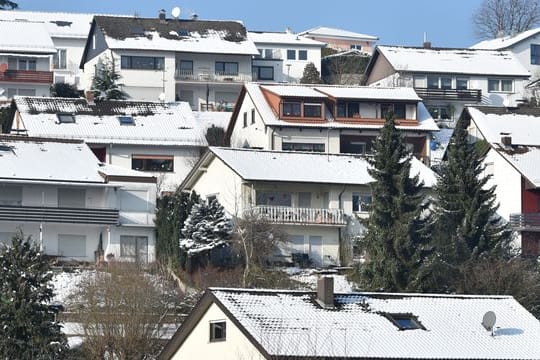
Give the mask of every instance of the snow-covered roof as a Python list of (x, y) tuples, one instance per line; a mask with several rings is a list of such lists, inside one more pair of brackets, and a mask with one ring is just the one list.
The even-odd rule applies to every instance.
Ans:
[(308, 38), (300, 36), (296, 34), (288, 32), (265, 32), (249, 31), (247, 37), (257, 45), (267, 44), (271, 44), (280, 45), (278, 44), (289, 45), (310, 46), (317, 47), (323, 47), (326, 45), (324, 43)]
[(293, 97), (316, 98), (326, 98), (328, 95), (323, 94), (312, 87), (308, 86), (302, 86), (280, 85), (275, 85), (271, 86), (262, 86), (262, 88), (271, 92), (281, 97)]
[(493, 148), (500, 154), (520, 173), (532, 184), (538, 189), (540, 186), (540, 146), (525, 146), (521, 145), (507, 146), (502, 146), (494, 143)]
[(49, 35), (53, 37), (76, 38), (87, 39), (93, 16), (93, 14), (60, 12), (45, 12), (25, 11), (11, 10), (9, 11), (0, 11), (0, 20), (14, 20), (41, 23), (46, 27)]
[(225, 130), (228, 128), (231, 118), (232, 112), (206, 111), (193, 111), (193, 115), (202, 128), (207, 129), (211, 127), (219, 127)]
[(482, 49), (499, 50), (506, 49), (522, 41), (527, 39), (540, 33), (540, 28), (537, 28), (529, 30), (517, 34), (505, 36), (493, 39), (485, 40), (471, 46), (470, 49)]
[[(222, 161), (246, 181), (267, 181), (308, 183), (366, 185), (374, 180), (368, 173), (369, 164), (364, 157), (354, 155), (276, 151), (269, 151), (232, 148), (210, 147), (210, 152)], [(426, 187), (435, 186), (436, 178), (432, 170), (427, 167), (417, 159), (413, 157), (411, 169), (411, 177), (418, 174)]]
[[(0, 52), (18, 52), (42, 54), (52, 54), (57, 53), (52, 40), (43, 23), (37, 23), (21, 21), (0, 21), (0, 34), (4, 34), (0, 38)], [(6, 12), (8, 11), (0, 11), (0, 13)]]
[(332, 38), (340, 39), (359, 40), (376, 41), (379, 37), (349, 31), (341, 29), (333, 28), (329, 27), (319, 26), (299, 33), (298, 35), (309, 36), (316, 36)]
[[(297, 358), (414, 359), (540, 359), (540, 349), (537, 345), (540, 337), (540, 322), (514, 299), (509, 296), (480, 296), (413, 294), (361, 293), (335, 294), (334, 300), (335, 308), (326, 309), (317, 304), (314, 293), (297, 291), (210, 288), (213, 299), (226, 310), (256, 343), (269, 355), (278, 358), (288, 356)], [(386, 317), (392, 314), (412, 314), (425, 329), (401, 330)], [(494, 331), (487, 331), (482, 324), (483, 315), (491, 310), (497, 315)]]
[(525, 77), (531, 76), (529, 72), (516, 58), (510, 51), (486, 50), (460, 49), (431, 48), (388, 46), (377, 46), (376, 50), (385, 57), (396, 71), (413, 72), (436, 73), (468, 74), (473, 75), (491, 75)]
[(316, 87), (315, 89), (334, 98), (353, 99), (385, 100), (398, 100), (419, 102), (423, 100), (416, 94), (413, 88), (405, 87), (394, 87), (390, 88), (378, 87), (362, 87), (357, 86), (353, 87)]
[[(148, 102), (142, 101), (104, 101), (90, 104), (84, 99), (53, 98), (35, 97), (15, 97), (15, 104), (21, 116), (21, 122), (14, 121), (14, 128), (31, 136), (36, 136), (69, 139), (84, 139), (87, 143), (148, 145), (165, 146), (207, 146), (203, 129), (196, 120), (188, 103), (183, 102), (171, 103)], [(57, 114), (70, 114), (74, 116), (75, 123), (64, 123), (59, 121)], [(132, 117), (133, 124), (121, 124), (119, 117), (123, 116)]]
[(253, 42), (247, 37), (245, 26), (239, 21), (201, 20), (167, 19), (163, 20), (156, 18), (142, 18), (107, 16), (97, 16), (93, 19), (103, 33), (108, 47), (114, 49), (152, 50), (197, 53), (231, 54), (248, 55), (255, 55), (259, 53)]

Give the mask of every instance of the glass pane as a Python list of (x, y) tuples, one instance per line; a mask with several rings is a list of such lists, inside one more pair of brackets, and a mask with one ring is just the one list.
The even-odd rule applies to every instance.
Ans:
[(121, 56), (121, 68), (124, 69), (129, 69), (131, 66), (131, 58), (128, 56)]
[(287, 192), (259, 192), (259, 190), (256, 194), (256, 205), (262, 205), (285, 206), (292, 206), (292, 194)]
[(319, 104), (305, 104), (304, 107), (304, 117), (321, 117), (321, 105)]
[(311, 206), (311, 193), (309, 192), (302, 192), (298, 193), (298, 201), (299, 199), (298, 206), (301, 208), (310, 208)]
[(500, 90), (499, 85), (499, 80), (488, 80), (488, 91), (498, 91)]
[(164, 58), (162, 57), (156, 57), (155, 60), (155, 69), (158, 70), (163, 70), (164, 68)]
[(305, 50), (299, 50), (298, 54), (299, 60), (307, 60), (307, 51)]
[(301, 105), (300, 103), (286, 102), (284, 103), (283, 104), (283, 115), (286, 116), (294, 116), (298, 117), (301, 116)]
[(512, 92), (513, 88), (513, 81), (511, 80), (501, 80), (502, 88), (501, 90), (505, 92)]
[(274, 78), (274, 71), (273, 67), (260, 67), (259, 70), (259, 79), (264, 80), (273, 80)]
[(296, 51), (294, 50), (287, 50), (287, 59), (290, 60), (295, 60), (296, 58)]
[(358, 117), (360, 116), (359, 107), (359, 103), (347, 103), (347, 117), (351, 118), (354, 117)]
[(338, 102), (337, 107), (337, 117), (341, 117), (342, 118), (346, 117), (346, 104), (342, 102)]
[(225, 66), (224, 75), (237, 75), (238, 73), (238, 63), (225, 63)]
[(360, 198), (359, 194), (357, 193), (353, 193), (352, 196), (352, 211), (354, 212), (358, 212), (360, 208), (359, 204)]
[(466, 79), (457, 79), (456, 82), (456, 89), (461, 90), (469, 89), (468, 88), (468, 80)]
[(394, 114), (397, 119), (405, 119), (406, 117), (406, 108), (405, 104), (394, 104)]
[(135, 56), (131, 58), (131, 67), (134, 69), (142, 69), (149, 70), (154, 69), (154, 58), (152, 57), (145, 57)]
[(444, 89), (451, 89), (452, 87), (452, 78), (448, 77), (441, 77), (441, 88)]
[(434, 89), (439, 88), (439, 78), (437, 77), (432, 76), (428, 76), (427, 79), (427, 86), (428, 88), (432, 88)]

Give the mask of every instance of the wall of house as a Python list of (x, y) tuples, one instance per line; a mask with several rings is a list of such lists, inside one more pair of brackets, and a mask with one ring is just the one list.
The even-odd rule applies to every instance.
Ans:
[[(277, 59), (263, 58), (254, 58), (252, 61), (253, 66), (262, 66), (273, 67), (274, 76), (273, 80), (267, 80), (257, 79), (253, 78), (253, 81), (263, 81), (286, 82), (287, 71), (287, 67), (283, 65), (281, 49), (269, 46), (263, 45), (267, 49), (276, 49), (273, 51), (279, 51), (281, 58)], [(299, 79), (294, 78), (294, 82), (299, 81)], [(290, 75), (291, 77), (294, 75)]]
[[(340, 265), (339, 246), (339, 228), (334, 226), (288, 225), (284, 225), (280, 227), (289, 237), (289, 242), (280, 245), (278, 251), (280, 256), (289, 257), (293, 253), (300, 253), (307, 254), (315, 266), (324, 267), (332, 265)], [(290, 241), (294, 238), (294, 242)]]
[[(110, 238), (104, 236), (103, 247), (105, 259), (111, 258), (116, 260), (133, 262), (131, 261), (154, 262), (155, 260), (155, 228), (152, 226), (143, 227), (133, 226), (118, 226), (110, 228)], [(121, 248), (121, 236), (130, 236), (143, 237), (147, 238), (147, 245), (146, 249), (140, 250), (136, 258), (123, 256)]]
[[(173, 356), (170, 360), (197, 359), (221, 359), (226, 360), (247, 359), (251, 360), (264, 359), (264, 357), (250, 341), (245, 336), (241, 331), (216, 304), (212, 304), (204, 314)], [(214, 321), (226, 321), (226, 340), (211, 342), (209, 337), (210, 331), (210, 323)]]
[[(381, 54), (379, 54), (376, 61), (367, 77), (366, 82), (367, 85), (375, 86), (383, 80), (389, 77), (396, 72), (392, 66), (385, 57)], [(394, 85), (381, 85), (384, 86), (396, 86)]]
[(531, 44), (540, 45), (540, 34), (537, 34), (524, 41), (519, 42), (510, 48), (509, 49), (515, 56), (522, 65), (530, 72), (531, 76), (531, 81), (536, 80), (540, 77), (540, 64), (531, 64), (530, 47)]
[(211, 111), (232, 111), (242, 87), (242, 83), (238, 82), (213, 82), (209, 83), (203, 82), (177, 82), (175, 90), (175, 99), (181, 101), (185, 101), (190, 103), (192, 110), (197, 111), (206, 111), (207, 107)]
[(350, 50), (352, 45), (361, 46), (361, 49), (357, 49), (367, 54), (371, 54), (373, 50), (372, 46), (374, 42), (373, 41), (359, 40), (361, 39), (356, 40), (340, 39), (331, 38), (327, 37), (319, 36), (308, 35), (307, 37), (327, 44), (328, 47), (341, 51), (346, 51)]
[(85, 44), (86, 44), (86, 38), (82, 39), (71, 38), (53, 37), (52, 39), (56, 49), (66, 49), (66, 69), (54, 69), (54, 82), (63, 82), (76, 85), (80, 89), (86, 88), (86, 84), (82, 82), (85, 79), (81, 78), (83, 71), (79, 68)]
[[(249, 95), (247, 93), (240, 108), (230, 140), (231, 147), (240, 148), (261, 148), (267, 150), (272, 149), (271, 136), (272, 129), (265, 126), (258, 111)], [(255, 109), (255, 123), (252, 125), (251, 114), (252, 109)], [(243, 117), (245, 112), (247, 115), (247, 126), (244, 127)]]

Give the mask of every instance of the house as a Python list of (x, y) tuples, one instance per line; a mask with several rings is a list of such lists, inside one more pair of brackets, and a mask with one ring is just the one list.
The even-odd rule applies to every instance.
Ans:
[[(51, 12), (21, 11), (17, 10), (12, 10), (8, 11), (0, 11), (0, 21), (22, 21), (27, 23), (42, 24), (39, 29), (24, 32), (27, 36), (38, 42), (40, 38), (49, 36), (56, 50), (53, 56), (50, 68), (54, 75), (53, 83), (67, 83), (75, 85), (80, 89), (84, 89), (86, 85), (82, 83), (79, 65), (90, 27), (91, 22), (94, 15), (81, 13)], [(22, 34), (21, 32), (11, 29), (9, 34)], [(18, 95), (42, 95), (40, 94), (18, 93)]]
[(167, 19), (163, 10), (157, 18), (95, 16), (89, 34), (80, 65), (87, 77), (93, 77), (96, 64), (101, 60), (107, 59), (113, 63), (124, 89), (132, 99), (156, 101), (160, 99), (168, 102), (179, 100), (188, 102), (194, 110), (214, 110), (231, 111), (243, 83), (252, 79), (252, 56), (259, 54), (254, 44), (247, 36), (247, 31), (240, 21), (216, 21), (193, 19)]
[(392, 109), (397, 119), (397, 127), (404, 132), (406, 144), (415, 156), (429, 164), (430, 150), (430, 133), (439, 129), (413, 89), (409, 88), (382, 88), (351, 86), (305, 85), (287, 85), (247, 83), (243, 88), (239, 96), (237, 105), (232, 115), (227, 134), (232, 147), (255, 148), (269, 150), (310, 151), (328, 153), (345, 153), (366, 154), (371, 152), (373, 142), (383, 125), (386, 113)]
[(321, 42), (326, 43), (327, 47), (331, 48), (339, 52), (346, 51), (353, 49), (359, 50), (366, 54), (371, 54), (374, 44), (378, 39), (378, 37), (329, 27), (319, 26), (302, 32), (301, 31), (298, 35)]
[(25, 136), (1, 135), (0, 143), (0, 241), (7, 243), (18, 229), (38, 243), (44, 253), (64, 261), (94, 261), (101, 255), (110, 260), (153, 262), (155, 257), (154, 243), (155, 239), (154, 217), (156, 193), (156, 178), (148, 174), (101, 163), (84, 143), (78, 140), (33, 138)]
[(160, 354), (159, 359), (167, 360), (192, 358), (249, 359), (432, 359), (468, 359), (473, 360), (500, 359), (539, 359), (540, 355), (537, 340), (540, 336), (540, 322), (511, 296), (448, 295), (403, 293), (378, 293), (360, 292), (339, 294), (333, 292), (333, 278), (323, 277), (318, 280), (318, 292), (308, 291), (217, 288), (209, 288)]
[[(180, 186), (181, 190), (187, 192), (194, 191), (204, 199), (211, 200), (216, 199), (222, 204), (229, 215), (235, 217), (241, 217), (245, 214), (263, 215), (271, 222), (280, 226), (288, 236), (288, 242), (279, 252), (286, 259), (291, 259), (292, 254), (306, 254), (316, 266), (326, 266), (340, 263), (340, 247), (347, 248), (353, 239), (361, 233), (361, 227), (358, 220), (367, 216), (371, 202), (371, 194), (369, 184), (373, 180), (368, 173), (369, 164), (364, 157), (341, 154), (324, 154), (313, 152), (275, 151), (211, 147), (195, 166)], [(411, 176), (418, 174), (426, 189), (432, 187), (436, 181), (434, 173), (417, 159), (413, 158)]]
[[(0, 38), (0, 100), (7, 100), (12, 98), (16, 95), (43, 96), (50, 96), (50, 87), (53, 83), (52, 58), (56, 51), (53, 43), (44, 25), (40, 23), (33, 23), (22, 21), (0, 21), (0, 33), (5, 35)], [(0, 11), (3, 13), (8, 11)]]
[(260, 53), (253, 58), (253, 81), (298, 83), (302, 77), (306, 65), (310, 62), (314, 64), (319, 72), (321, 72), (321, 50), (326, 44), (292, 33), (288, 28), (286, 32), (260, 32), (252, 31), (248, 32), (248, 37), (255, 45)]
[(522, 256), (531, 257), (536, 257), (540, 255), (540, 119), (540, 109), (536, 108), (522, 107), (511, 109), (496, 107), (471, 107), (465, 108), (461, 121), (465, 121), (469, 124), (468, 131), (471, 141), (485, 140), (489, 146), (484, 160), (485, 174), (491, 176), (488, 186), (496, 185), (495, 196), (499, 205), (498, 213), (504, 220), (508, 221), (517, 234), (515, 241), (516, 246), (521, 249)]
[(170, 103), (135, 101), (113, 101), (89, 102), (85, 99), (25, 97), (16, 97), (13, 103), (14, 113), (11, 133), (45, 138), (78, 139), (84, 140), (96, 155), (100, 161), (125, 168), (142, 171), (158, 178), (159, 191), (174, 191), (190, 170), (207, 144), (203, 130), (195, 119), (188, 104), (184, 102)]
[(531, 73), (531, 80), (538, 80), (540, 77), (540, 28), (536, 28), (519, 33), (482, 41), (470, 47), (472, 49), (504, 50), (513, 53), (517, 60)]
[(367, 67), (365, 73), (368, 86), (400, 86), (413, 87), (424, 102), (434, 119), (444, 127), (453, 127), (465, 105), (512, 105), (523, 100), (530, 73), (510, 51), (437, 48), (422, 47), (377, 46)]

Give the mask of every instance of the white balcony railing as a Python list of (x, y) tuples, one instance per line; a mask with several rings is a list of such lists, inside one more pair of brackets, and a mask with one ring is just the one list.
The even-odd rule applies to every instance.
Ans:
[(175, 72), (175, 76), (176, 80), (183, 81), (197, 81), (204, 82), (208, 81), (217, 82), (247, 82), (252, 81), (252, 75), (240, 73), (236, 74), (231, 74), (216, 72), (217, 73), (201, 72), (195, 72), (187, 70), (181, 70), (177, 69)]
[(280, 206), (258, 205), (248, 210), (255, 214), (264, 216), (271, 222), (290, 224), (304, 224), (337, 225), (346, 225), (344, 213), (342, 209), (301, 208), (299, 208)]

